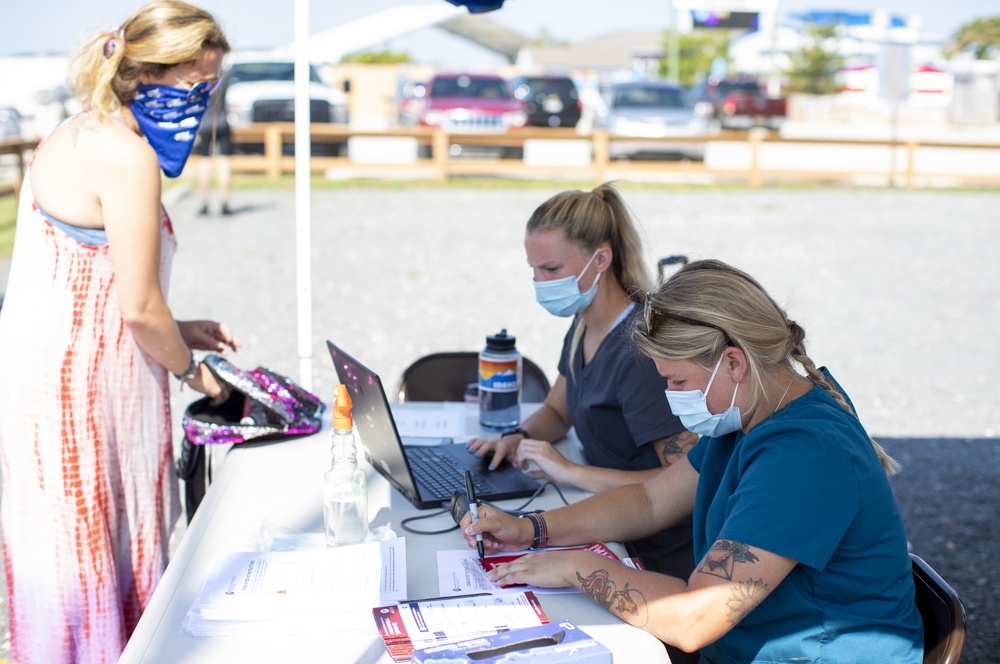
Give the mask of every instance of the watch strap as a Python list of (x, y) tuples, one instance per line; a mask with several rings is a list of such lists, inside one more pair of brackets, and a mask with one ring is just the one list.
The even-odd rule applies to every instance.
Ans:
[(509, 435), (518, 434), (522, 435), (523, 438), (529, 438), (531, 437), (526, 430), (520, 427), (515, 427), (513, 428), (507, 429), (501, 432), (500, 437), (505, 437)]

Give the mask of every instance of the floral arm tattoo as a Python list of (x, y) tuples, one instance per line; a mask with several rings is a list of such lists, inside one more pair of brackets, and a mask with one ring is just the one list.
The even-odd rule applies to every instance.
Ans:
[(698, 440), (699, 436), (688, 431), (684, 431), (670, 435), (662, 440), (662, 448), (660, 452), (661, 462), (663, 467), (668, 467), (685, 455), (687, 451), (691, 449)]
[[(697, 572), (732, 581), (735, 564), (754, 564), (760, 559), (750, 550), (748, 544), (727, 540), (718, 540), (710, 549)], [(762, 580), (747, 579), (738, 583), (727, 603), (729, 610), (728, 619), (732, 627), (736, 625), (758, 605), (770, 592), (768, 585)]]
[(630, 587), (626, 581), (623, 589), (618, 590), (617, 585), (610, 577), (608, 571), (604, 569), (598, 569), (585, 578), (577, 571), (576, 576), (581, 585), (582, 591), (601, 606), (633, 625), (641, 627), (648, 623), (647, 601), (640, 591)]

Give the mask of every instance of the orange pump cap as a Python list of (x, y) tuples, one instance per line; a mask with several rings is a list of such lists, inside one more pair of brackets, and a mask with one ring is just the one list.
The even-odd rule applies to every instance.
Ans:
[(336, 395), (333, 410), (333, 428), (339, 430), (348, 430), (353, 428), (353, 422), (351, 410), (353, 404), (349, 393), (345, 385), (339, 383), (336, 388)]

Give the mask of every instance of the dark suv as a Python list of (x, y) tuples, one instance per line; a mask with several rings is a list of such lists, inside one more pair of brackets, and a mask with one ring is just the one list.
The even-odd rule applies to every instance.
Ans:
[(554, 127), (574, 127), (581, 118), (582, 106), (577, 88), (569, 77), (561, 76), (522, 76), (512, 79), (515, 98), (525, 102), (528, 115), (528, 123), (533, 126)]

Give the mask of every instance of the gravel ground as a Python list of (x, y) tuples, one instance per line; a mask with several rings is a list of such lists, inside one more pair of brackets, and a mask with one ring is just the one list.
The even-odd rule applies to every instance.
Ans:
[[(827, 364), (852, 396), (864, 423), (905, 465), (893, 482), (914, 549), (963, 595), (970, 618), (964, 662), (988, 664), (1000, 649), (1000, 612), (994, 589), (1000, 586), (1000, 568), (996, 564), (1000, 452), (999, 353), (989, 334), (1000, 328), (1000, 311), (994, 289), (1000, 268), (994, 253), (1000, 242), (999, 195), (989, 192), (828, 189), (748, 190), (624, 188), (625, 196), (644, 228), (650, 260), (672, 253), (721, 258), (753, 273), (806, 330), (809, 353), (818, 364)], [(331, 396), (335, 378), (323, 341), (330, 337), (379, 372), (390, 389), (407, 364), (421, 355), (439, 350), (480, 349), (486, 335), (505, 327), (518, 337), (518, 348), (554, 377), (566, 321), (546, 315), (535, 303), (521, 243), (524, 223), (533, 208), (560, 188), (353, 188), (316, 192), (312, 196), (313, 328), (313, 386), (325, 399)], [(242, 367), (264, 365), (297, 377), (294, 202), (292, 192), (236, 191), (234, 217), (196, 217), (196, 200), (177, 187), (169, 204), (180, 241), (169, 298), (177, 318), (208, 317), (229, 322), (247, 346), (232, 359)], [(174, 393), (175, 419), (193, 397)], [(9, 642), (4, 605), (0, 658)], [(5, 288), (7, 265), (0, 261), (0, 294)]]

